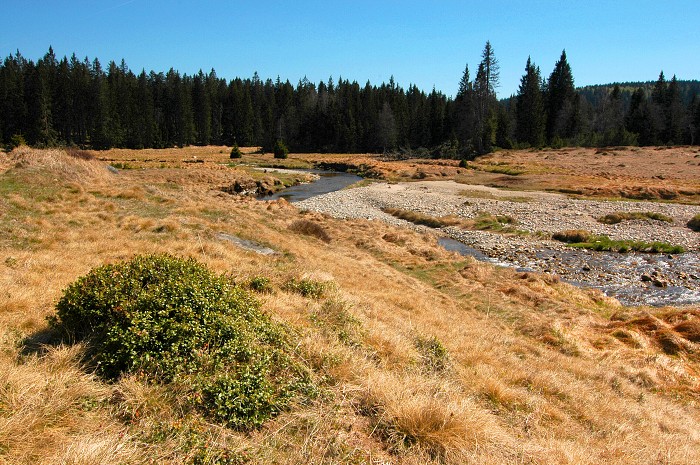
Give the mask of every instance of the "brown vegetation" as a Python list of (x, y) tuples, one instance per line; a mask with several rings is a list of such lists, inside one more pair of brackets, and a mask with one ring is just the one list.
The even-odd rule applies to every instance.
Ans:
[(393, 161), (372, 155), (310, 154), (296, 156), (309, 162), (321, 160), (327, 163), (371, 173), (373, 177), (397, 181), (409, 181), (413, 179), (452, 179), (465, 184), (478, 184), (504, 188), (516, 188), (520, 190), (547, 190), (579, 196), (657, 200), (671, 200), (700, 204), (700, 154), (695, 147), (614, 147), (602, 151), (594, 148), (579, 148), (512, 150), (499, 151), (470, 161), (467, 168), (459, 168), (457, 160), (409, 160)]
[[(700, 462), (698, 309), (626, 309), (597, 292), (578, 289), (550, 277), (502, 269), (449, 253), (437, 245), (435, 237), (368, 221), (334, 220), (322, 215), (306, 216), (285, 201), (267, 202), (225, 194), (219, 188), (251, 174), (248, 169), (228, 166), (230, 148), (207, 147), (176, 150), (97, 152), (96, 157), (137, 167), (113, 173), (104, 161), (73, 158), (62, 152), (20, 149), (0, 159), (0, 462), (18, 464), (217, 463), (352, 463), (609, 464), (648, 463), (686, 464)], [(163, 252), (194, 258), (234, 280), (265, 291), (256, 294), (267, 314), (289, 326), (297, 340), (296, 349), (312, 371), (320, 390), (317, 395), (250, 433), (239, 433), (210, 422), (185, 408), (180, 394), (130, 375), (108, 385), (82, 367), (83, 346), (54, 345), (46, 321), (66, 286), (95, 266), (123, 260), (137, 254)], [(222, 241), (220, 232), (272, 246), (279, 253), (263, 256)], [(329, 244), (304, 238), (288, 226), (300, 220), (316, 224), (333, 239)], [(440, 169), (457, 174), (450, 161), (420, 165), (429, 178)], [(243, 157), (267, 163), (273, 159), (243, 148)], [(285, 163), (300, 163), (300, 156), (292, 155)], [(195, 156), (205, 163), (183, 163)], [(528, 171), (512, 179), (528, 179)]]

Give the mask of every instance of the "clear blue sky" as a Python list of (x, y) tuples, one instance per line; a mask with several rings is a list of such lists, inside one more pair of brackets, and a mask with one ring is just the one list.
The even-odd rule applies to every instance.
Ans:
[(79, 58), (99, 58), (103, 65), (124, 58), (132, 71), (166, 71), (171, 67), (188, 74), (215, 69), (220, 78), (251, 77), (256, 70), (263, 79), (280, 77), (295, 84), (305, 75), (315, 83), (332, 77), (379, 84), (394, 76), (397, 83), (405, 88), (411, 83), (428, 92), (434, 87), (452, 96), (467, 62), (473, 79), (485, 41), (490, 40), (501, 68), (500, 98), (516, 92), (529, 55), (546, 77), (565, 48), (577, 86), (618, 81), (655, 80), (662, 69), (669, 78), (674, 74), (680, 79), (700, 79), (700, 0), (557, 1), (553, 0), (409, 1), (269, 1), (87, 0), (73, 1), (1, 0), (2, 24), (0, 31), (0, 54), (3, 58), (19, 49), (26, 58), (36, 60), (45, 54), (50, 44), (59, 57), (76, 53)]

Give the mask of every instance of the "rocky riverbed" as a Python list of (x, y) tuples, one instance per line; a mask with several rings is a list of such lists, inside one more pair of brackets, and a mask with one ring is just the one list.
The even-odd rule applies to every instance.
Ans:
[[(480, 258), (502, 265), (532, 271), (556, 274), (564, 280), (583, 286), (595, 287), (629, 305), (680, 305), (700, 303), (700, 234), (687, 228), (686, 223), (700, 211), (699, 206), (668, 203), (586, 200), (572, 199), (559, 194), (539, 192), (521, 192), (461, 184), (450, 181), (424, 181), (398, 184), (378, 183), (358, 188), (333, 192), (295, 203), (299, 208), (323, 212), (339, 218), (357, 218), (374, 219), (401, 226), (425, 230), (426, 228), (401, 220), (383, 212), (384, 207), (409, 210), (437, 217), (452, 215), (466, 219), (474, 218), (484, 213), (511, 216), (515, 221), (515, 228), (527, 233), (518, 235), (466, 230), (456, 227), (441, 228), (438, 233), (458, 241), (483, 254)], [(548, 234), (568, 229), (581, 229), (608, 236), (612, 239), (628, 239), (649, 242), (660, 241), (683, 246), (688, 252), (675, 255), (637, 253), (624, 254), (573, 249), (559, 242), (545, 239)], [(672, 218), (672, 223), (655, 220), (633, 220), (611, 225), (599, 223), (596, 218), (616, 212), (656, 212)]]

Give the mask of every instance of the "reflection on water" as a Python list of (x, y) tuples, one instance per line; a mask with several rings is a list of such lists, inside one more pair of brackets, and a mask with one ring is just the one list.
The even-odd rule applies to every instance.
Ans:
[(342, 189), (361, 180), (361, 177), (353, 174), (340, 172), (333, 172), (318, 170), (309, 170), (309, 172), (319, 174), (320, 178), (314, 182), (296, 185), (282, 190), (272, 195), (261, 197), (262, 200), (274, 200), (283, 198), (291, 202), (298, 202), (315, 196), (324, 194)]

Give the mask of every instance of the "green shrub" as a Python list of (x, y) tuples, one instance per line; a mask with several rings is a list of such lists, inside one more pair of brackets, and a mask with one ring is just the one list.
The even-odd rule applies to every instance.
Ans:
[(276, 142), (273, 149), (274, 158), (281, 159), (286, 159), (289, 151), (285, 143), (280, 139), (276, 141)]
[(138, 373), (148, 380), (163, 383), (175, 383), (190, 390), (192, 403), (207, 415), (229, 426), (241, 429), (253, 428), (285, 408), (292, 397), (311, 387), (308, 375), (294, 357), (290, 339), (284, 327), (275, 323), (261, 311), (256, 300), (225, 277), (216, 275), (195, 260), (165, 255), (136, 256), (130, 261), (95, 268), (68, 287), (56, 306), (57, 314), (49, 322), (74, 341), (86, 341), (90, 350), (88, 357), (99, 375), (108, 380), (114, 380), (124, 373)]
[(230, 154), (230, 158), (233, 159), (235, 159), (242, 158), (242, 154), (237, 144), (234, 144), (234, 145), (231, 150)]
[(20, 134), (14, 134), (10, 139), (9, 143), (7, 147), (10, 150), (14, 149), (14, 148), (27, 145), (25, 138)]
[(301, 279), (292, 278), (286, 283), (285, 287), (288, 291), (296, 293), (308, 298), (320, 299), (325, 294), (329, 287), (329, 283), (305, 278)]
[(259, 276), (255, 276), (248, 280), (247, 286), (249, 289), (259, 293), (272, 293), (272, 288), (269, 277)]
[(696, 231), (700, 232), (700, 214), (697, 215), (696, 215), (687, 223), (687, 227), (694, 231)]

